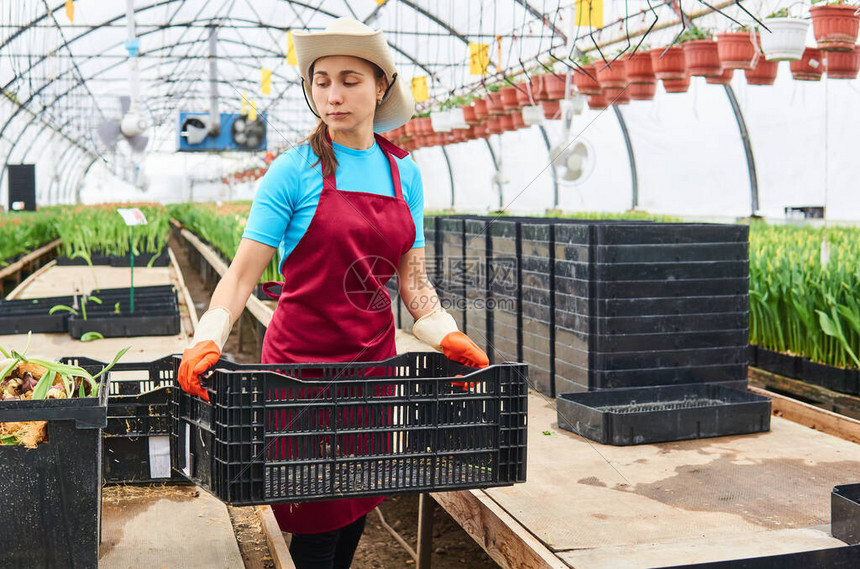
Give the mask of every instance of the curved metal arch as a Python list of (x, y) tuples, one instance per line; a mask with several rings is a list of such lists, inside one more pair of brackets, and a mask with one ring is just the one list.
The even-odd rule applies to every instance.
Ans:
[(611, 105), (620, 127), (628, 156), (631, 179), (631, 189), (632, 193), (631, 210), (635, 210), (638, 206), (639, 196), (639, 191), (638, 172), (635, 159), (632, 142), (626, 122), (618, 105)]

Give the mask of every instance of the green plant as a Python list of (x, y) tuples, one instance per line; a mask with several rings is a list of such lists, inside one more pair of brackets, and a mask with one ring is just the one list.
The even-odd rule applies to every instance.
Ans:
[[(86, 305), (88, 301), (91, 301), (101, 305), (102, 303), (101, 299), (91, 295), (83, 294), (81, 297), (81, 313), (83, 320), (87, 320)], [(49, 315), (59, 311), (67, 311), (74, 315), (78, 315), (78, 311), (74, 308), (67, 305), (60, 304), (53, 306), (49, 311)]]
[(775, 18), (789, 18), (790, 16), (789, 7), (785, 7), (777, 10), (768, 15), (766, 19)]
[(678, 38), (677, 43), (682, 44), (689, 41), (700, 40), (707, 40), (712, 39), (712, 34), (710, 30), (705, 29), (694, 26), (688, 26), (685, 30)]
[(83, 342), (87, 342), (102, 339), (105, 337), (100, 333), (96, 331), (90, 331), (83, 334), (80, 339)]

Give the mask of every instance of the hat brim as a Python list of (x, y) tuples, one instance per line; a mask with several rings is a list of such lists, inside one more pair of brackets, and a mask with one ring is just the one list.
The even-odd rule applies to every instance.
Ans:
[(390, 49), (381, 31), (370, 33), (317, 32), (312, 33), (297, 30), (292, 34), (299, 69), (310, 108), (317, 114), (320, 114), (313, 100), (311, 89), (312, 83), (309, 74), (311, 65), (321, 57), (337, 55), (358, 57), (379, 66), (393, 84), (384, 100), (376, 107), (373, 126), (374, 132), (384, 132), (400, 127), (408, 121), (414, 113), (414, 101), (411, 90), (406, 85), (406, 81), (400, 77), (394, 64)]

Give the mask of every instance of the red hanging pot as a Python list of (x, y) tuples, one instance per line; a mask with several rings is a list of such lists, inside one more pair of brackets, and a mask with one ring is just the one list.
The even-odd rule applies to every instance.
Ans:
[(499, 92), (489, 92), (486, 96), (487, 106), (487, 110), (490, 115), (500, 115), (504, 113), (504, 107), (502, 103), (502, 99)]
[(649, 51), (652, 58), (652, 63), (656, 78), (661, 80), (668, 79), (682, 79), (687, 77), (686, 57), (683, 48), (679, 46), (673, 46), (667, 50), (664, 48), (656, 48)]
[(602, 89), (605, 90), (608, 88), (613, 89), (620, 89), (627, 85), (626, 61), (621, 58), (597, 66), (597, 79)]
[(646, 83), (639, 82), (630, 84), (628, 88), (629, 95), (632, 100), (653, 100), (656, 92), (656, 82)]
[(856, 15), (857, 6), (851, 5), (826, 5), (822, 6), (812, 6), (809, 11), (812, 21), (814, 35), (819, 49), (830, 51), (849, 51), (853, 50), (858, 38), (858, 30), (860, 30), (860, 16)]
[(475, 113), (476, 119), (479, 121), (483, 121), (489, 116), (488, 114), (487, 101), (482, 98), (478, 98), (473, 101), (473, 105)]
[(733, 77), (734, 69), (730, 68), (728, 69), (724, 69), (720, 75), (716, 76), (709, 76), (705, 78), (707, 84), (726, 85), (730, 85)]
[(499, 92), (501, 96), (503, 108), (507, 111), (516, 110), (520, 107), (517, 95), (517, 88), (513, 86), (505, 86), (500, 88)]
[(517, 110), (518, 111), (514, 111), (509, 115), (513, 121), (514, 129), (518, 129), (525, 128), (526, 126), (523, 119), (521, 111)]
[(834, 79), (855, 79), (858, 75), (858, 70), (860, 70), (860, 46), (856, 46), (851, 52), (838, 52), (832, 51), (827, 53), (827, 67), (826, 71), (829, 78)]
[(529, 89), (532, 81), (521, 81), (516, 84), (516, 93), (518, 108), (520, 108), (523, 106), (531, 105), (532, 103), (529, 97)]
[(405, 125), (405, 135), (408, 137), (412, 137), (416, 135), (417, 121), (416, 119), (410, 119)]
[(790, 68), (792, 76), (795, 80), (806, 81), (820, 81), (825, 70), (823, 54), (821, 50), (814, 48), (805, 48), (801, 60), (790, 61)]
[(689, 89), (691, 82), (691, 78), (687, 75), (682, 78), (666, 79), (663, 80), (663, 86), (666, 93), (686, 93)]
[(470, 105), (462, 105), (461, 108), (463, 112), (465, 122), (470, 125), (475, 125), (479, 123), (474, 106)]
[(478, 125), (474, 126), (474, 134), (475, 138), (487, 138), (488, 134), (486, 124), (481, 124), (483, 125)]
[(555, 119), (560, 118), (560, 104), (558, 100), (542, 100), (541, 103), (542, 108), (543, 106), (544, 116), (547, 119)]
[(546, 99), (546, 92), (543, 86), (543, 74), (540, 74), (531, 76), (531, 80), (532, 95), (535, 101)]
[(575, 69), (573, 77), (575, 86), (580, 93), (591, 96), (601, 94), (601, 85), (597, 80), (597, 76), (596, 65), (590, 65), (582, 66), (582, 69)]
[(689, 76), (714, 76), (722, 74), (722, 69), (718, 53), (718, 46), (716, 41), (709, 39), (704, 40), (694, 40), (686, 42), (682, 46), (684, 50)]
[(609, 104), (617, 105), (628, 104), (630, 101), (630, 96), (628, 90), (622, 87), (607, 87), (603, 89), (603, 95)]
[(655, 82), (656, 78), (650, 53), (646, 51), (638, 51), (628, 57), (626, 64), (626, 70), (627, 80), (633, 83), (641, 83), (646, 84)]
[(559, 100), (565, 98), (565, 85), (566, 79), (564, 75), (559, 75), (552, 73), (549, 73), (542, 75), (542, 86), (546, 93), (546, 100)]
[[(723, 69), (751, 69), (753, 60), (755, 56), (755, 47), (752, 40), (750, 32), (742, 31), (737, 32), (728, 32), (716, 34), (719, 60)], [(757, 39), (757, 45), (761, 45), (760, 40)]]
[(432, 121), (431, 121), (430, 117), (423, 117), (419, 119), (419, 134), (428, 135), (433, 133)]
[(769, 61), (765, 57), (760, 56), (754, 69), (744, 71), (748, 85), (753, 85), (766, 86), (774, 84), (778, 73), (778, 61)]
[(503, 132), (501, 126), (501, 121), (499, 117), (494, 117), (487, 118), (486, 124), (486, 128), (487, 134), (500, 134)]
[(589, 96), (588, 101), (588, 105), (590, 109), (595, 110), (602, 110), (608, 108), (609, 104), (608, 98), (605, 93), (600, 93), (602, 94)]

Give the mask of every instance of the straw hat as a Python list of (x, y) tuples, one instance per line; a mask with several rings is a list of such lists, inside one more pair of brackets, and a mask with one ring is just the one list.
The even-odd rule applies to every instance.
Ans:
[(319, 116), (311, 92), (310, 67), (318, 58), (335, 55), (346, 55), (361, 58), (374, 63), (382, 69), (388, 79), (390, 88), (376, 109), (373, 128), (377, 132), (388, 131), (403, 125), (411, 118), (414, 112), (414, 99), (406, 81), (397, 72), (390, 49), (381, 31), (373, 29), (351, 18), (337, 18), (322, 32), (293, 31), (293, 38), (298, 64), (309, 106), (313, 112)]

